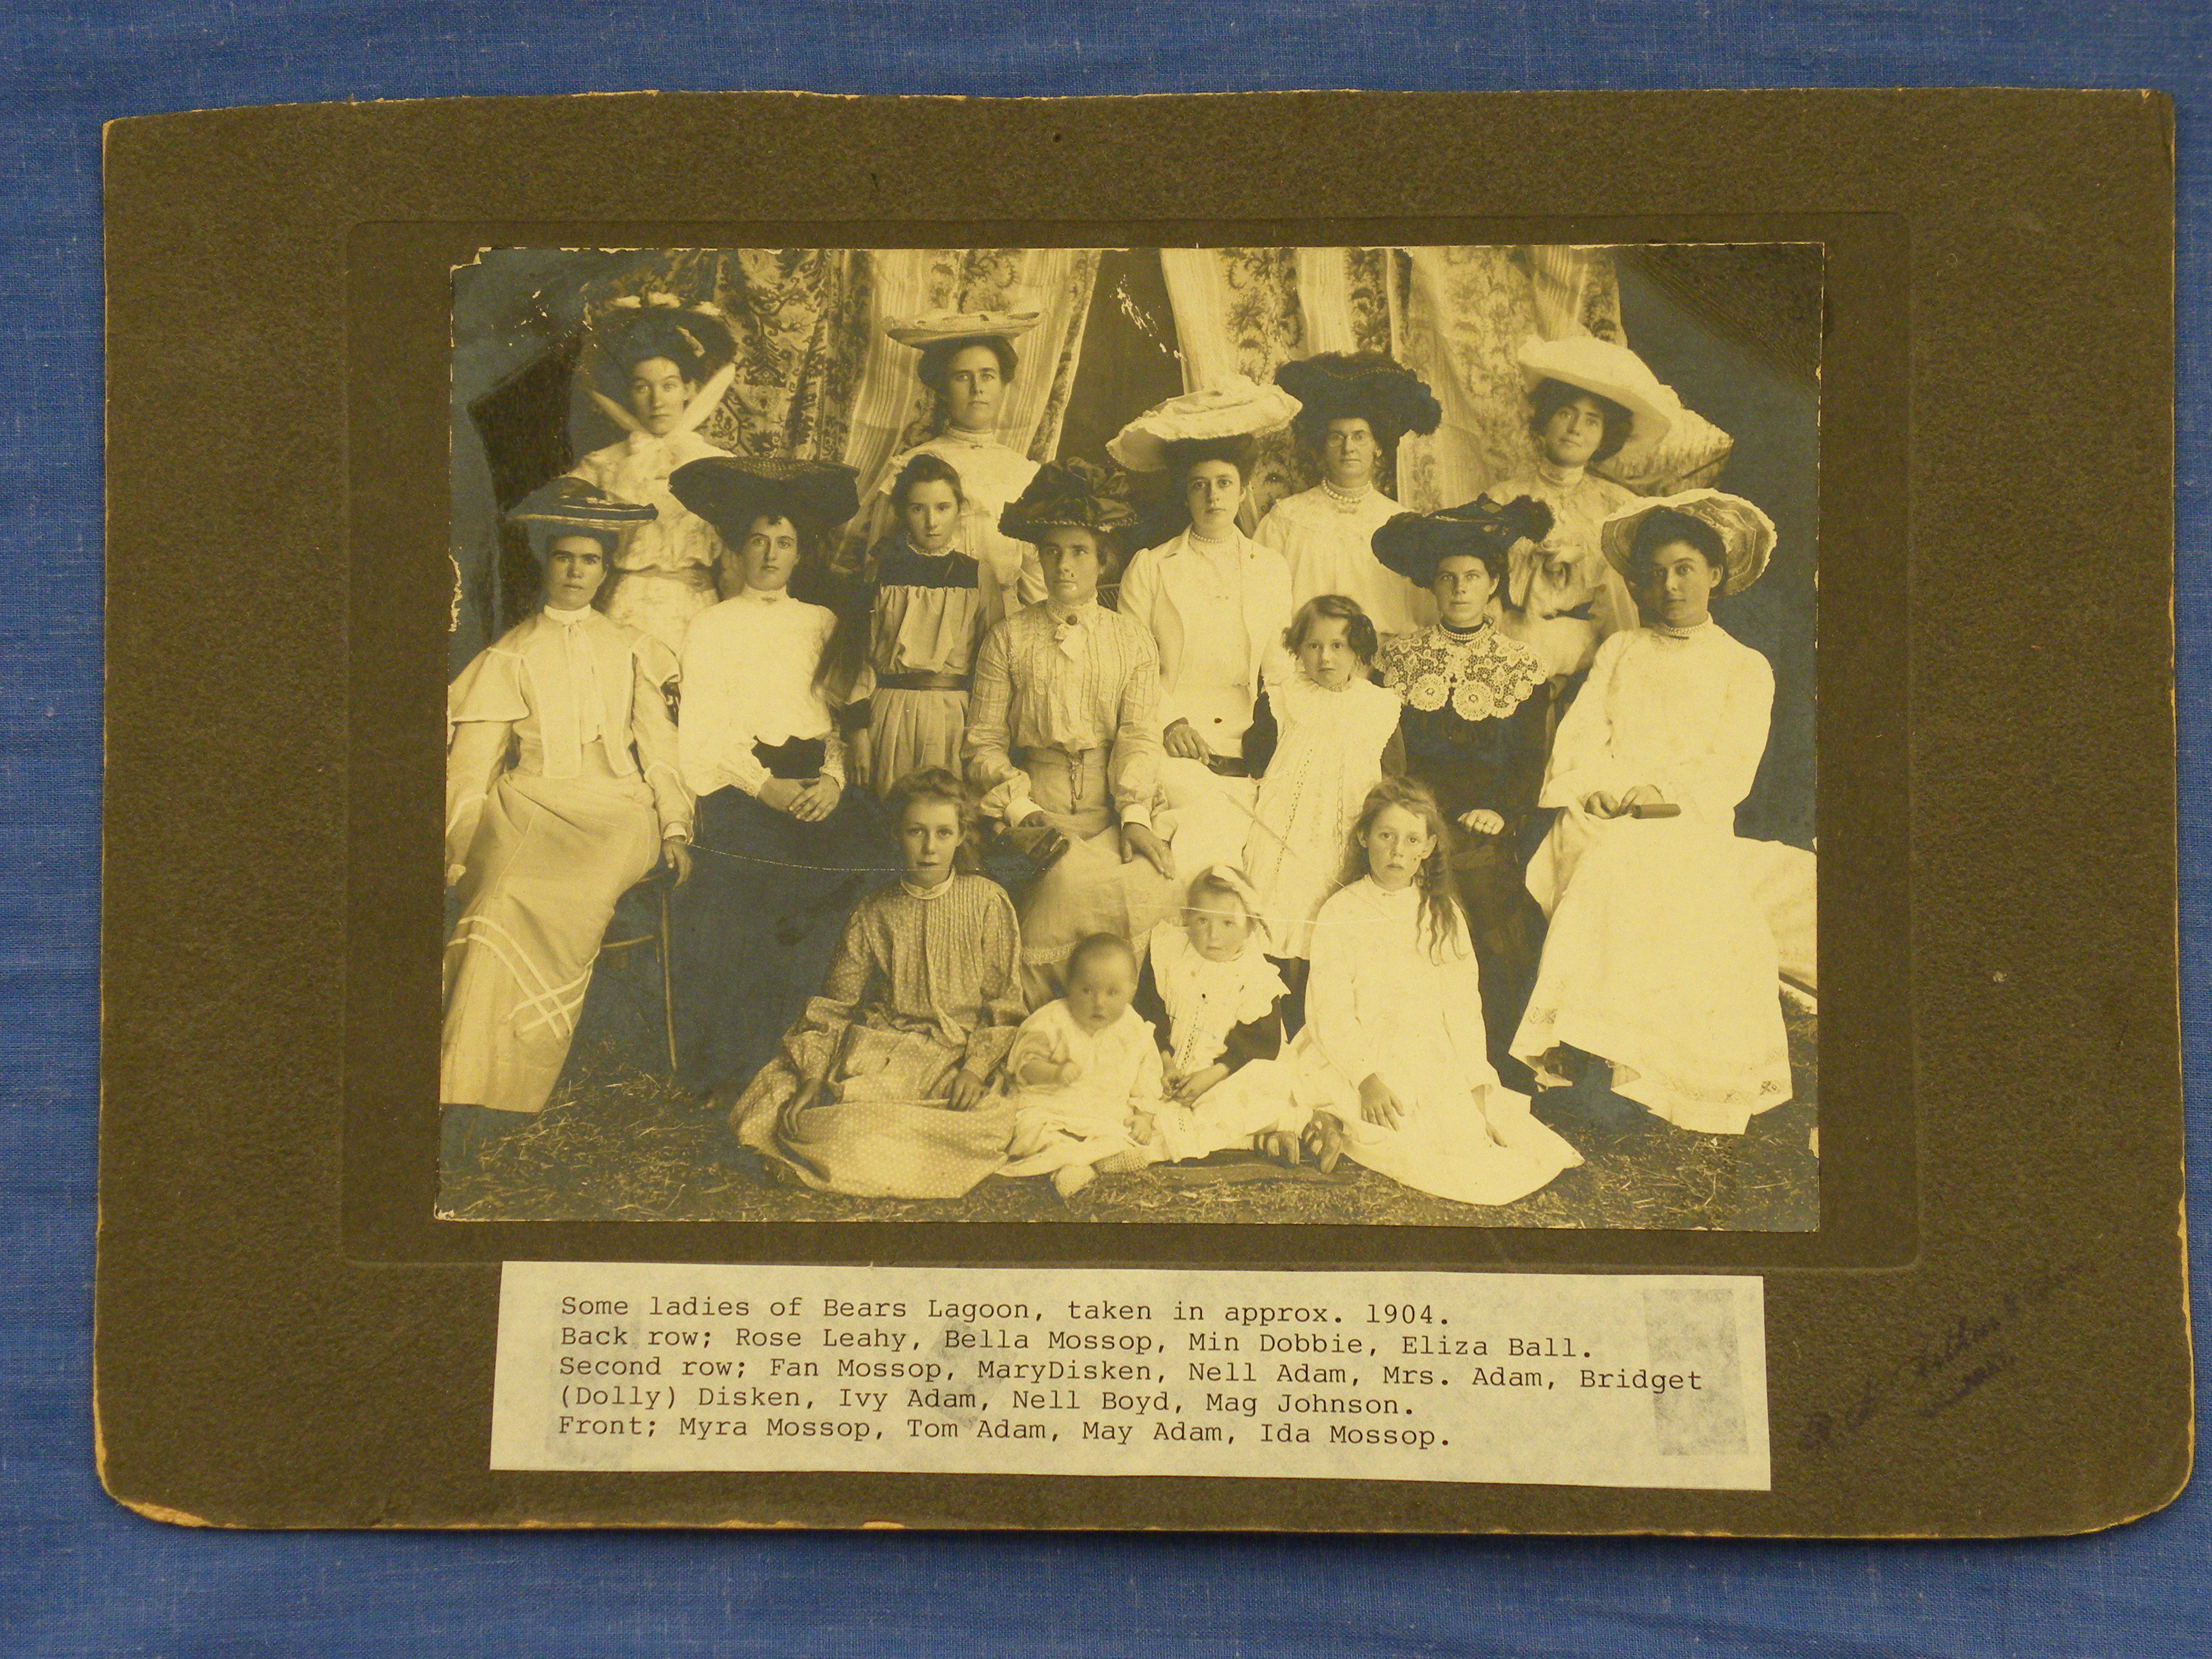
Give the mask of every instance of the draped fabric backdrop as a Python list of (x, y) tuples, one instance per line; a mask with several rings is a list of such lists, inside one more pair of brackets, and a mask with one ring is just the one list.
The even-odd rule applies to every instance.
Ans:
[(852, 349), (863, 360), (862, 391), (851, 415), (843, 448), (835, 453), (860, 474), (864, 501), (878, 485), (892, 457), (938, 430), (934, 396), (915, 377), (919, 353), (891, 340), (884, 331), (885, 323), (940, 307), (963, 313), (1033, 307), (1043, 313), (1038, 326), (1015, 343), (1020, 363), (1001, 414), (1001, 439), (1008, 447), (1039, 460), (1053, 459), (1072, 384), (1079, 364), (1082, 335), (1099, 263), (1095, 250), (1043, 249), (947, 249), (861, 252), (848, 256), (872, 271), (867, 309)]
[[(885, 322), (939, 307), (965, 311), (1036, 307), (1043, 320), (1018, 343), (1021, 362), (1003, 414), (1004, 442), (1036, 459), (1054, 459), (1077, 374), (1100, 256), (1094, 249), (949, 249), (673, 250), (647, 253), (582, 285), (581, 316), (596, 322), (617, 298), (660, 294), (719, 306), (738, 343), (738, 374), (728, 395), (702, 426), (702, 435), (736, 453), (842, 459), (858, 470), (866, 495), (893, 456), (934, 431), (934, 399), (915, 375), (916, 355), (884, 333)], [(1443, 424), (1433, 436), (1408, 435), (1400, 450), (1394, 494), (1415, 511), (1458, 503), (1534, 464), (1516, 351), (1525, 341), (1583, 332), (1623, 340), (1615, 258), (1607, 247), (1474, 246), (1404, 248), (1260, 247), (1162, 249), (1158, 254), (1188, 391), (1236, 373), (1265, 383), (1284, 362), (1323, 351), (1387, 350), (1430, 382), (1444, 410)], [(1692, 412), (1622, 483), (1650, 494), (1711, 482), (1730, 451), (1727, 434)], [(1316, 471), (1285, 431), (1266, 436), (1249, 511), (1254, 520), (1278, 496), (1316, 483)], [(568, 404), (572, 448), (579, 454), (617, 435), (578, 386)]]

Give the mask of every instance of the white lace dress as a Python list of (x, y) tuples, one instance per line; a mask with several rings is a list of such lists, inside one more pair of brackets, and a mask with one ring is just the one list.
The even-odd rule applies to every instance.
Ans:
[(1309, 956), (1313, 919), (1335, 886), (1344, 866), (1350, 833), (1367, 793), (1382, 775), (1382, 754), (1398, 725), (1401, 703), (1398, 693), (1361, 678), (1338, 690), (1323, 689), (1300, 669), (1270, 690), (1279, 732), (1277, 750), (1259, 787), (1253, 822), (1244, 849), (1245, 871), (1260, 894), (1271, 956), (1302, 959)]

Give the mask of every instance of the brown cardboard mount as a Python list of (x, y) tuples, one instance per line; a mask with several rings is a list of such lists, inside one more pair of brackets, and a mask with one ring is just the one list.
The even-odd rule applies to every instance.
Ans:
[[(1309, 94), (1043, 102), (698, 94), (308, 106), (133, 118), (107, 132), (109, 592), (103, 1092), (95, 1403), (101, 1478), (118, 1501), (160, 1519), (232, 1527), (862, 1525), (1951, 1536), (2084, 1532), (2156, 1510), (2186, 1480), (2192, 1441), (2183, 1257), (2172, 687), (2172, 114), (2163, 99), (2134, 92), (1870, 92), (1500, 94)], [(1829, 247), (1820, 490), (1823, 1226), (1814, 1235), (1538, 1233), (1431, 1229), (441, 1224), (430, 1219), (434, 1103), (438, 725), (446, 605), (447, 269), (479, 246), (1126, 245), (1819, 240)], [(486, 1467), (498, 1261), (514, 1259), (1063, 1262), (1757, 1272), (1765, 1279), (1774, 1483), (1767, 1493), (1238, 1480), (497, 1473)]]

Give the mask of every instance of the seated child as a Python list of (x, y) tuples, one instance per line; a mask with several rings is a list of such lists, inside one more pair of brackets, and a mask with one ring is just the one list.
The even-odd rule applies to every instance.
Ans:
[(1135, 952), (1126, 940), (1102, 933), (1080, 940), (1066, 963), (1064, 997), (1042, 1006), (1023, 1023), (1006, 1058), (1008, 1095), (1015, 1113), (1006, 1176), (1049, 1175), (1062, 1198), (1073, 1196), (1101, 1172), (1124, 1172), (1160, 1160), (1157, 1115), (1162, 1108), (1163, 1071), (1153, 1030), (1131, 1007), (1139, 971)]
[(1170, 1161), (1200, 1158), (1217, 1151), (1255, 1146), (1283, 1161), (1296, 1164), (1302, 1145), (1313, 1152), (1325, 1170), (1334, 1168), (1343, 1143), (1334, 1119), (1295, 1104), (1295, 1073), (1281, 1059), (1287, 989), (1281, 973), (1262, 951), (1267, 935), (1253, 885), (1233, 866), (1215, 864), (1192, 881), (1183, 916), (1155, 927), (1133, 1006), (1166, 1037), (1164, 1055), (1169, 1102), (1159, 1115), (1162, 1151)]
[(1012, 1121), (1006, 1105), (988, 1087), (1021, 1018), (1017, 922), (1011, 902), (998, 884), (962, 869), (972, 816), (957, 778), (933, 767), (908, 775), (891, 792), (903, 870), (899, 879), (864, 897), (853, 911), (823, 984), (785, 1036), (780, 1054), (747, 1086), (731, 1115), (734, 1138), (763, 1154), (770, 1173), (819, 1189), (869, 1196), (951, 1198), (963, 1194), (1000, 1166)]
[(1302, 1101), (1336, 1119), (1351, 1141), (1350, 1159), (1410, 1188), (1467, 1204), (1501, 1206), (1528, 1195), (1583, 1160), (1573, 1147), (1532, 1116), (1528, 1097), (1504, 1087), (1488, 1058), (1477, 963), (1451, 880), (1449, 830), (1429, 788), (1412, 780), (1386, 778), (1369, 793), (1351, 838), (1346, 884), (1323, 904), (1315, 927), (1307, 1022), (1293, 1051)]

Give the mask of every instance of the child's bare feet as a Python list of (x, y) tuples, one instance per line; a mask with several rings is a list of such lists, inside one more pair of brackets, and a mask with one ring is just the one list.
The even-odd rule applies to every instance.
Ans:
[(1054, 1190), (1063, 1201), (1070, 1200), (1091, 1183), (1097, 1172), (1091, 1166), (1084, 1164), (1064, 1165), (1052, 1173), (1050, 1179)]
[(1271, 1131), (1255, 1136), (1255, 1149), (1263, 1157), (1273, 1162), (1296, 1168), (1300, 1161), (1300, 1142), (1297, 1135), (1286, 1132)]
[(1345, 1140), (1340, 1122), (1330, 1114), (1316, 1111), (1303, 1134), (1303, 1146), (1323, 1174), (1331, 1174), (1345, 1153)]

